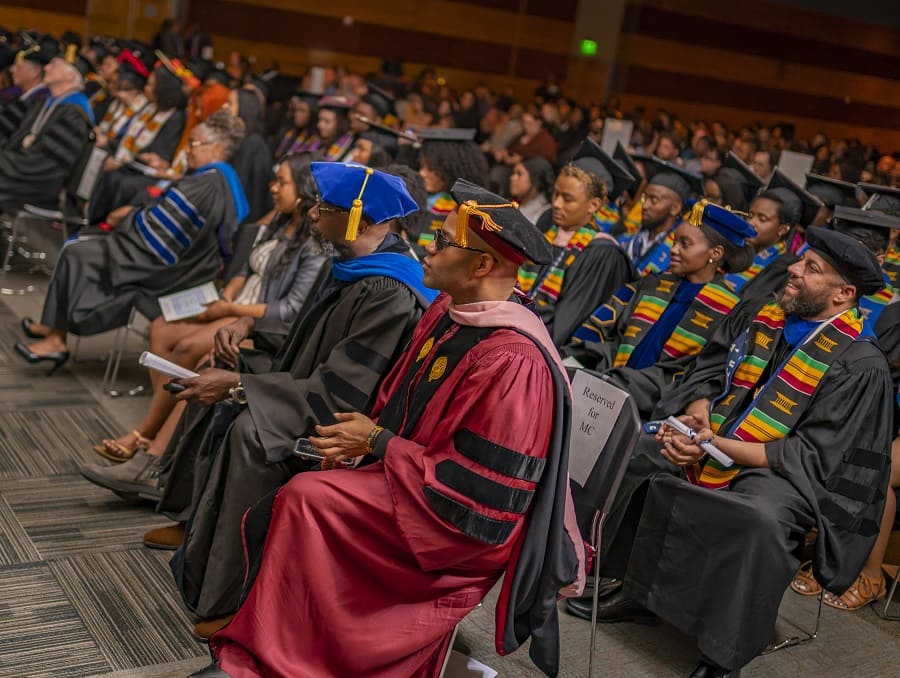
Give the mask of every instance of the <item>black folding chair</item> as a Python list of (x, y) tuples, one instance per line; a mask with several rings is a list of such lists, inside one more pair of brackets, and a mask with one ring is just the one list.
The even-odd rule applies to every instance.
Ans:
[[(592, 677), (593, 661), (596, 638), (599, 574), (598, 560), (602, 546), (602, 530), (628, 464), (640, 436), (641, 422), (637, 408), (629, 394), (606, 381), (602, 387), (622, 400), (622, 406), (608, 438), (600, 450), (582, 450), (570, 449), (570, 466), (575, 455), (589, 455), (578, 460), (582, 464), (590, 464), (590, 471), (583, 485), (571, 480), (573, 498), (580, 527), (594, 550), (592, 617), (588, 677)], [(569, 377), (572, 381), (580, 370), (568, 368)], [(587, 375), (598, 376), (588, 371)]]

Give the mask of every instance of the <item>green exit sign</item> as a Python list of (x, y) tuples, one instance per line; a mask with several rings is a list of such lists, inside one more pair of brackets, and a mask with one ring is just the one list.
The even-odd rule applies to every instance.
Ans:
[(597, 42), (593, 40), (587, 39), (582, 39), (580, 45), (580, 51), (582, 55), (587, 56), (594, 56), (597, 54), (598, 46)]

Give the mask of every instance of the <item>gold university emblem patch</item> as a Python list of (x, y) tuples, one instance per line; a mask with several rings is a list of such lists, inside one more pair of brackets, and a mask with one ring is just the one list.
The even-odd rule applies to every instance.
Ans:
[(759, 345), (765, 350), (768, 350), (770, 345), (772, 341), (772, 337), (768, 336), (760, 331), (757, 331), (754, 338), (754, 342)]
[(640, 330), (637, 326), (628, 326), (623, 333), (623, 337), (628, 338), (636, 338)]
[(669, 280), (659, 280), (657, 285), (656, 291), (665, 294), (670, 294), (675, 281)]
[(815, 340), (814, 345), (826, 353), (830, 353), (835, 346), (836, 346), (838, 342), (820, 334), (818, 338)]
[(423, 344), (420, 350), (416, 359), (416, 362), (420, 362), (423, 358), (429, 354), (434, 344), (434, 339), (435, 338), (431, 337)]
[(445, 356), (440, 356), (434, 362), (430, 370), (428, 378), (429, 382), (440, 379), (444, 375), (448, 361)]

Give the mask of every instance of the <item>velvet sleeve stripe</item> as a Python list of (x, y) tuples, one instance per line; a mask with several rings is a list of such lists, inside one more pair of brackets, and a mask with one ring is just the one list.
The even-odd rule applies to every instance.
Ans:
[(849, 499), (866, 504), (872, 503), (879, 492), (877, 487), (873, 485), (863, 485), (843, 477), (834, 477), (828, 484), (828, 489)]
[(184, 249), (189, 248), (192, 240), (182, 228), (165, 210), (161, 205), (156, 205), (149, 209), (149, 214), (155, 222), (159, 225)]
[(322, 379), (328, 392), (332, 397), (340, 399), (348, 405), (355, 411), (364, 411), (367, 407), (370, 397), (371, 396), (358, 389), (335, 372), (325, 369), (322, 373)]
[(462, 532), (473, 538), (491, 545), (498, 545), (504, 543), (510, 536), (519, 521), (508, 521), (493, 519), (478, 513), (429, 486), (425, 486), (423, 490), (428, 504), (437, 515), (456, 527)]
[(533, 491), (510, 487), (487, 478), (451, 460), (445, 460), (436, 465), (436, 478), (449, 488), (479, 504), (495, 510), (514, 513), (523, 514), (527, 511), (533, 496)]
[(386, 373), (390, 365), (390, 360), (379, 353), (365, 346), (356, 340), (348, 342), (346, 349), (346, 354), (352, 360), (378, 374)]
[(856, 448), (850, 453), (846, 459), (847, 464), (881, 472), (885, 470), (889, 464), (890, 456), (888, 455), (861, 448)]
[(541, 479), (545, 464), (545, 459), (523, 454), (497, 444), (478, 435), (467, 429), (462, 429), (454, 435), (454, 443), (457, 451), (464, 456), (489, 469), (510, 477), (535, 483)]
[(197, 210), (194, 206), (184, 195), (179, 189), (173, 187), (168, 190), (166, 194), (166, 201), (171, 202), (184, 218), (190, 221), (196, 229), (201, 230), (205, 224), (205, 220), (199, 214)]
[(138, 232), (148, 249), (152, 252), (163, 262), (168, 265), (173, 265), (177, 262), (177, 258), (174, 252), (167, 247), (166, 244), (157, 237), (146, 224), (143, 211), (139, 211), (135, 214), (134, 221)]
[(855, 516), (828, 497), (819, 498), (819, 507), (823, 516), (834, 525), (843, 530), (866, 537), (871, 537), (877, 535), (880, 530), (880, 525), (875, 521)]

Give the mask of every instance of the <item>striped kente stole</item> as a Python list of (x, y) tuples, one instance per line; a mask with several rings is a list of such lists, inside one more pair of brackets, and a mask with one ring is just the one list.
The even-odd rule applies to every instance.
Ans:
[(137, 154), (149, 145), (155, 138), (162, 127), (176, 110), (172, 109), (164, 111), (157, 110), (155, 104), (147, 107), (130, 121), (124, 137), (115, 155), (115, 160), (120, 164), (131, 162)]
[[(553, 303), (559, 298), (567, 270), (578, 256), (598, 234), (591, 226), (583, 226), (573, 233), (565, 249), (556, 256), (553, 263), (547, 268), (543, 279), (537, 279), (544, 267), (530, 263), (523, 264), (519, 269), (518, 282), (520, 289), (534, 299), (537, 304), (546, 305)], [(546, 239), (553, 245), (557, 236), (558, 228), (555, 224), (545, 234)]]
[(607, 233), (620, 221), (620, 212), (617, 206), (613, 203), (606, 203), (596, 212), (592, 216), (595, 227), (597, 231)]
[(448, 214), (456, 209), (457, 203), (449, 193), (441, 192), (429, 196), (427, 202), (427, 210), (431, 217), (428, 229), (421, 232), (417, 239), (417, 243), (420, 247), (424, 248), (434, 241), (434, 233), (442, 228), (442, 226)]
[(859, 303), (860, 309), (864, 317), (872, 327), (876, 324), (881, 314), (886, 307), (893, 302), (895, 291), (894, 287), (887, 282), (887, 276), (885, 276), (886, 280), (886, 286), (880, 291), (874, 294), (865, 296), (859, 299)]
[(896, 289), (900, 283), (898, 279), (898, 273), (900, 273), (900, 243), (889, 249), (885, 256), (885, 260), (883, 265), (883, 269), (887, 276), (892, 286)]
[(322, 160), (329, 161), (336, 161), (343, 160), (355, 142), (354, 134), (348, 133), (338, 138), (334, 143), (330, 145)]
[[(785, 329), (785, 313), (776, 302), (772, 302), (762, 308), (751, 324), (746, 336), (747, 346), (732, 373), (724, 396), (716, 400), (710, 415), (711, 428), (717, 435), (724, 421), (732, 414), (736, 403), (742, 403), (749, 391), (756, 391), (753, 401), (724, 435), (739, 440), (764, 443), (784, 438), (797, 424), (807, 410), (815, 392), (832, 363), (859, 337), (863, 327), (863, 317), (856, 307), (849, 309), (820, 328), (795, 348), (766, 384), (758, 384), (770, 361)], [(742, 468), (737, 464), (726, 468), (710, 457), (705, 462), (686, 468), (688, 478), (692, 483), (713, 489), (726, 488)]]
[(755, 278), (758, 274), (776, 258), (787, 251), (787, 245), (782, 241), (779, 242), (757, 253), (750, 267), (744, 271), (726, 274), (723, 281), (724, 285), (729, 288), (732, 292), (739, 293), (745, 285)]
[[(740, 302), (739, 298), (714, 280), (703, 287), (692, 302), (663, 346), (660, 358), (666, 356), (676, 359), (686, 356), (698, 354), (706, 344), (711, 333), (718, 324)], [(613, 363), (614, 367), (624, 366), (649, 329), (655, 324), (671, 302), (682, 278), (670, 273), (665, 273), (656, 278), (645, 278), (639, 288), (639, 296), (624, 331)]]
[(632, 236), (639, 231), (642, 223), (642, 205), (640, 201), (636, 201), (624, 216), (623, 221), (626, 236)]

